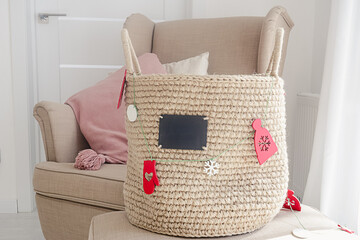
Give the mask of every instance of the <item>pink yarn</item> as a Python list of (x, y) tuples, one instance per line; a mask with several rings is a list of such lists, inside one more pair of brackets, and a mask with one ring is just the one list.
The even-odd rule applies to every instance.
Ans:
[(90, 149), (86, 149), (79, 152), (75, 160), (75, 164), (74, 167), (83, 170), (96, 170), (100, 169), (101, 165), (105, 163), (107, 157), (102, 154), (97, 154), (94, 150)]

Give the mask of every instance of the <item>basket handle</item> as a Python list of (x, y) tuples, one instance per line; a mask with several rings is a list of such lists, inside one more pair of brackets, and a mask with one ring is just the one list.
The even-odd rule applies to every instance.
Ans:
[(141, 75), (141, 69), (137, 57), (127, 30), (125, 27), (122, 31), (121, 36), (122, 34), (122, 41), (125, 58), (127, 70), (128, 73), (137, 75)]
[(271, 75), (274, 76), (278, 76), (279, 69), (280, 65), (282, 50), (284, 33), (284, 29), (282, 28), (278, 28), (276, 32), (275, 39), (275, 43), (274, 48), (270, 61), (268, 68), (266, 72), (266, 73)]

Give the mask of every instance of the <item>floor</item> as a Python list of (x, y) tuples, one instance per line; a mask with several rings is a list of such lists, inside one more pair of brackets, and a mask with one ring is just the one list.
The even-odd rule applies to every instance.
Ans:
[(43, 236), (38, 218), (37, 211), (32, 213), (5, 214), (1, 213), (0, 216), (0, 240), (46, 240)]

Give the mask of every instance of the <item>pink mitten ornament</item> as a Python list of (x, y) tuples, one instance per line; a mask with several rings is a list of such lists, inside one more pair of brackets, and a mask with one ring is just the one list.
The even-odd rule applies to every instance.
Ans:
[(145, 162), (144, 160), (143, 177), (143, 184), (144, 192), (147, 194), (151, 194), (154, 192), (155, 186), (155, 185), (158, 186), (160, 185), (159, 180), (156, 174), (156, 170), (155, 168), (156, 162), (155, 160), (151, 161), (152, 160), (146, 160)]
[(252, 124), (253, 129), (255, 130), (254, 139), (254, 144), (259, 164), (261, 165), (269, 159), (272, 155), (276, 153), (278, 149), (269, 132), (269, 131), (261, 126), (261, 121), (260, 119), (256, 119)]

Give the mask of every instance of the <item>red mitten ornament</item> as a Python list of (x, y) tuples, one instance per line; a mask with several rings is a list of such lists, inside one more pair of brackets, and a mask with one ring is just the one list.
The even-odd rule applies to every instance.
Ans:
[(151, 194), (154, 192), (155, 186), (155, 185), (158, 186), (160, 185), (158, 178), (156, 174), (156, 170), (155, 168), (156, 162), (155, 160), (151, 161), (152, 160), (146, 160), (145, 162), (144, 160), (143, 177), (143, 184), (144, 192), (147, 194)]
[(288, 188), (287, 196), (285, 202), (283, 206), (283, 208), (290, 209), (298, 211), (301, 211), (301, 207), (300, 202), (294, 195), (294, 191), (289, 189)]
[(269, 131), (261, 126), (261, 121), (260, 119), (256, 119), (252, 124), (253, 129), (255, 130), (254, 139), (254, 144), (259, 164), (261, 165), (267, 161), (272, 155), (276, 153), (278, 149), (269, 132)]

